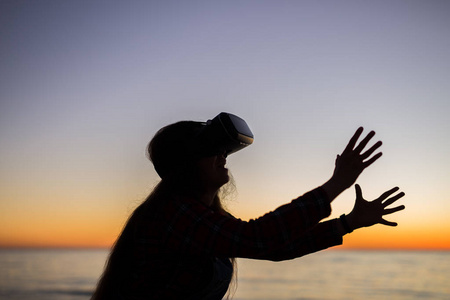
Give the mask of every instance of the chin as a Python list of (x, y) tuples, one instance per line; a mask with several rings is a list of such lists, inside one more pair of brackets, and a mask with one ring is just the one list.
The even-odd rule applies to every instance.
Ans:
[(219, 183), (220, 181), (220, 186), (222, 186), (226, 184), (230, 181), (230, 178), (227, 171), (226, 174), (225, 174), (220, 178)]
[(226, 177), (225, 175), (222, 179), (221, 177), (219, 181), (218, 179), (218, 184), (220, 187), (228, 183), (230, 179), (228, 175)]

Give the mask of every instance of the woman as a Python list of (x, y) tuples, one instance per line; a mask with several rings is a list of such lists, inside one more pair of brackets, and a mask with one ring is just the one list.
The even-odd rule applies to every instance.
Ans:
[[(226, 166), (226, 155), (241, 149), (252, 141), (253, 136), (243, 120), (235, 116), (223, 113), (207, 123), (183, 121), (162, 128), (153, 138), (148, 147), (148, 154), (161, 180), (149, 196), (132, 214), (112, 250), (105, 269), (92, 299), (222, 299), (228, 290), (234, 269), (233, 260), (237, 257), (278, 261), (290, 259), (342, 244), (342, 236), (358, 228), (371, 226), (378, 223), (394, 227), (398, 224), (384, 220), (383, 215), (401, 210), (405, 207), (385, 208), (405, 195), (401, 193), (391, 197), (399, 188), (390, 189), (371, 203), (363, 199), (360, 186), (356, 185), (356, 201), (352, 212), (337, 219), (319, 222), (331, 214), (331, 202), (342, 192), (354, 184), (361, 172), (380, 157), (381, 153), (373, 154), (381, 145), (380, 141), (364, 152), (364, 149), (375, 133), (371, 132), (356, 146), (363, 129), (359, 128), (349, 142), (342, 154), (337, 156), (335, 169), (331, 179), (319, 187), (257, 219), (246, 222), (235, 218), (223, 210), (217, 191), (230, 180)], [(223, 135), (224, 131), (236, 134)]]

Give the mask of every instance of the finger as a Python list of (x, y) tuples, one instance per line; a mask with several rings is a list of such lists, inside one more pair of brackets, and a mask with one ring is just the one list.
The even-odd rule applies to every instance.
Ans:
[(375, 144), (368, 150), (362, 154), (361, 155), (362, 160), (366, 159), (367, 158), (377, 149), (383, 144), (381, 143), (383, 142), (379, 141)]
[(386, 209), (383, 211), (383, 215), (391, 214), (405, 209), (405, 207), (406, 206), (402, 205), (394, 208)]
[(361, 188), (357, 183), (355, 186), (356, 198), (358, 199), (362, 199), (362, 192)]
[(375, 134), (374, 130), (373, 132), (372, 130), (359, 144), (355, 149), (355, 152), (360, 153), (368, 143)]
[(398, 225), (397, 223), (388, 221), (384, 219), (381, 219), (379, 223), (387, 226), (392, 226), (394, 227)]
[(385, 192), (380, 196), (375, 200), (381, 201), (385, 200), (387, 198), (392, 194), (399, 190), (399, 187), (395, 187)]
[(337, 165), (340, 158), (340, 155), (337, 155), (335, 162), (335, 165)]
[(384, 207), (386, 207), (390, 205), (396, 201), (404, 196), (405, 194), (406, 193), (402, 192), (397, 195), (389, 199), (388, 199), (383, 203)]
[(378, 159), (382, 156), (382, 152), (381, 152), (377, 154), (367, 161), (363, 163), (363, 168), (367, 168), (368, 167)]
[(350, 140), (345, 149), (344, 148), (344, 152), (348, 152), (352, 151), (355, 145), (363, 130), (363, 127), (359, 127), (353, 136)]

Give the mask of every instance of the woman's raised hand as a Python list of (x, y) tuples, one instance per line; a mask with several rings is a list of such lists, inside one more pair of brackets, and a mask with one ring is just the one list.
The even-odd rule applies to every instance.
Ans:
[(369, 166), (382, 156), (382, 153), (380, 152), (371, 157), (370, 156), (383, 144), (380, 140), (365, 152), (364, 149), (375, 134), (372, 130), (355, 148), (355, 146), (363, 130), (361, 126), (355, 133), (342, 153), (336, 157), (335, 168), (332, 179), (344, 189), (348, 188), (354, 184), (356, 180), (363, 170)]

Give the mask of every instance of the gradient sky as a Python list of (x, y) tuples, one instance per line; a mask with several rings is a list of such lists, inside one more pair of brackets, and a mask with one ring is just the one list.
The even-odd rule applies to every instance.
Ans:
[[(236, 180), (237, 194), (232, 194), (227, 205), (233, 214), (244, 219), (257, 217), (325, 182), (332, 174), (336, 154), (341, 152), (358, 126), (377, 131), (376, 140), (383, 140), (383, 157), (363, 173), (358, 181), (367, 199), (373, 199), (392, 186), (398, 186), (407, 194), (400, 202), (408, 209), (387, 218), (400, 223), (395, 229), (380, 225), (358, 231), (344, 239), (344, 246), (351, 248), (450, 248), (450, 121), (450, 1), (124, 1), (114, 4), (101, 1), (11, 1), (0, 1), (0, 246), (109, 246), (115, 239), (129, 214), (150, 192), (159, 178), (144, 153), (147, 143), (160, 127), (179, 120), (206, 120), (225, 110), (238, 115), (247, 121), (255, 135), (254, 145), (228, 158), (228, 166)], [(352, 187), (333, 202), (333, 218), (350, 211), (355, 200)]]

